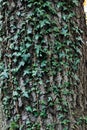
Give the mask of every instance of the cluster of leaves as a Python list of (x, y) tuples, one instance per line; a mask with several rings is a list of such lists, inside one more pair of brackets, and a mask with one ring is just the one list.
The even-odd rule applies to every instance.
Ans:
[(46, 123), (45, 120), (48, 121), (49, 115), (58, 120), (61, 124), (64, 130), (68, 130), (68, 125), (70, 122), (68, 112), (70, 108), (67, 99), (68, 96), (73, 95), (73, 87), (78, 86), (79, 79), (76, 74), (78, 69), (78, 65), (80, 61), (80, 57), (81, 53), (80, 49), (82, 41), (82, 39), (80, 35), (82, 32), (74, 19), (77, 16), (73, 10), (78, 4), (78, 0), (63, 1), (39, 0), (22, 0), (14, 1), (0, 0), (0, 8), (1, 12), (0, 17), (0, 35), (1, 49), (1, 65), (0, 69), (1, 73), (1, 78), (2, 98), (4, 109), (5, 114), (6, 112), (7, 119), (11, 121), (10, 128), (12, 130), (22, 129), (31, 130), (38, 130), (42, 127), (47, 130), (55, 130), (58, 125), (55, 119), (49, 119), (53, 121)]

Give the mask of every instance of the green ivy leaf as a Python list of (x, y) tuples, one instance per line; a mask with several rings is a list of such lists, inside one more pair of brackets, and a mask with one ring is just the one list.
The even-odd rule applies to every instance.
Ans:
[(25, 108), (27, 112), (31, 112), (32, 114), (33, 111), (31, 106), (26, 106), (26, 108)]

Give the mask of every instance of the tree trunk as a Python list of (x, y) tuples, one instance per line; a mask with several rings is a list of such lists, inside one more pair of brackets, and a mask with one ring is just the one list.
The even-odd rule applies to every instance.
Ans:
[(86, 122), (87, 123), (86, 111), (87, 107), (87, 96), (86, 94), (87, 90), (87, 86), (86, 84), (87, 78), (86, 74), (87, 70), (87, 58), (86, 54), (87, 50), (86, 41), (86, 28), (83, 7), (83, 1), (65, 1), (63, 0), (58, 2), (55, 0), (44, 1), (44, 0), (39, 1), (29, 0), (20, 0), (16, 1), (10, 0), (12, 1), (0, 1), (0, 6), (1, 14), (0, 18), (1, 30), (1, 39), (0, 37), (1, 45), (1, 65), (0, 69), (1, 73), (1, 78), (2, 100), (5, 114), (9, 125), (8, 127), (13, 130), (50, 130), (87, 130)]

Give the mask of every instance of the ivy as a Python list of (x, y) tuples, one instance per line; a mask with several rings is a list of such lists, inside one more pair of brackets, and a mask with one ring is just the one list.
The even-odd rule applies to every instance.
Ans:
[(47, 116), (50, 114), (57, 118), (63, 129), (64, 130), (68, 130), (69, 123), (71, 123), (69, 118), (68, 111), (72, 108), (69, 108), (68, 97), (74, 95), (73, 88), (78, 85), (79, 77), (77, 76), (78, 66), (80, 62), (81, 52), (81, 46), (82, 40), (81, 36), (82, 30), (79, 28), (77, 23), (73, 19), (77, 18), (74, 10), (78, 5), (78, 0), (74, 0), (69, 2), (65, 1), (61, 1), (57, 2), (40, 0), (41, 1), (29, 0), (20, 0), (11, 2), (4, 0), (5, 1), (0, 0), (0, 9), (1, 13), (0, 18), (0, 41), (2, 50), (1, 51), (1, 62), (0, 73), (1, 71), (0, 77), (2, 81), (1, 88), (4, 96), (2, 100), (3, 104), (4, 111), (8, 120), (11, 122), (9, 126), (11, 130), (21, 129), (30, 130), (40, 130), (42, 126), (47, 130), (55, 130), (57, 125), (55, 121), (52, 121), (51, 124), (45, 122), (42, 120), (46, 120), (50, 117)]

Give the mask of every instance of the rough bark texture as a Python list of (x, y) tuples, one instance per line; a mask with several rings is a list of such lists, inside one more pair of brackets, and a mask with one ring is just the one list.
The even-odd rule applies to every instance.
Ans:
[[(76, 16), (72, 19), (84, 33), (80, 34), (83, 40), (81, 51), (82, 51), (82, 55), (78, 73), (80, 80), (77, 87), (71, 83), (69, 90), (73, 93), (67, 96), (63, 94), (64, 90), (66, 91), (67, 88), (60, 87), (60, 85), (64, 85), (64, 83), (69, 81), (74, 83), (74, 79), (65, 75), (71, 69), (70, 66), (66, 68), (62, 64), (62, 71), (59, 72), (56, 67), (51, 65), (52, 57), (56, 59), (54, 61), (59, 60), (57, 56), (57, 52), (54, 51), (55, 45), (55, 37), (52, 31), (50, 34), (44, 35), (43, 31), (43, 38), (45, 41), (44, 45), (42, 45), (42, 49), (46, 48), (49, 49), (49, 54), (41, 52), (41, 58), (35, 51), (36, 47), (41, 39), (38, 40), (38, 34), (35, 40), (34, 36), (39, 33), (35, 29), (31, 23), (29, 26), (29, 21), (24, 23), (26, 17), (29, 17), (35, 9), (35, 7), (29, 8), (25, 5), (28, 3), (20, 0), (16, 1), (12, 0), (8, 2), (7, 6), (3, 6), (3, 9), (1, 9), (3, 17), (2, 22), (3, 20), (3, 30), (1, 36), (3, 36), (3, 43), (1, 43), (1, 47), (2, 47), (1, 51), (2, 55), (1, 60), (3, 60), (5, 71), (6, 69), (9, 76), (9, 79), (5, 72), (6, 79), (4, 79), (4, 83), (2, 83), (5, 88), (5, 93), (2, 86), (2, 98), (5, 104), (5, 97), (9, 100), (7, 101), (8, 105), (8, 112), (6, 107), (5, 111), (8, 116), (8, 122), (11, 118), (12, 115), (13, 119), (15, 115), (21, 115), (18, 120), (17, 124), (21, 126), (24, 125), (22, 129), (24, 130), (81, 130), (86, 130), (87, 128), (86, 124), (84, 119), (80, 120), (81, 124), (76, 123), (79, 118), (83, 118), (87, 114), (87, 82), (87, 55), (87, 47), (86, 43), (85, 23), (83, 8), (83, 1), (81, 0), (79, 1), (79, 5), (73, 8), (74, 13), (75, 12)], [(31, 48), (28, 50), (31, 55), (29, 62), (24, 59), (26, 63), (25, 66), (23, 62), (21, 62), (21, 65), (15, 61), (15, 53), (20, 55), (17, 60), (21, 61), (21, 55), (18, 53), (20, 49), (24, 53), (21, 47), (21, 43), (25, 46), (24, 40), (26, 33), (27, 29), (29, 29), (29, 35), (33, 40)], [(59, 10), (55, 10), (58, 11), (57, 18), (55, 15), (51, 17), (53, 21), (56, 21), (58, 28), (63, 28), (65, 24), (62, 18), (63, 12)], [(48, 68), (47, 72), (43, 68), (44, 74), (40, 67), (42, 60), (44, 56), (47, 61), (46, 68)], [(28, 70), (27, 69), (29, 63), (29, 67), (32, 66), (30, 69), (30, 76), (24, 75), (24, 69)], [(28, 129), (26, 126), (26, 122), (31, 121), (32, 129)], [(64, 121), (67, 120), (65, 123), (59, 119), (58, 116), (64, 114)], [(58, 83), (58, 95), (56, 96), (54, 89)], [(59, 40), (62, 42), (67, 39), (60, 35)], [(38, 24), (38, 20), (42, 17), (37, 16), (36, 21), (32, 21), (37, 25)], [(56, 6), (56, 0), (52, 1), (51, 2), (54, 9)], [(58, 71), (55, 75), (52, 74), (52, 70)], [(71, 38), (73, 42), (75, 37), (76, 40), (76, 36), (73, 35)], [(35, 75), (36, 71), (35, 68), (40, 75), (40, 76)], [(29, 112), (27, 112), (25, 108), (28, 105)], [(60, 111), (61, 105), (65, 110)], [(25, 97), (22, 97), (22, 93), (26, 94)], [(6, 55), (4, 54), (11, 54), (13, 57)], [(16, 70), (17, 65), (21, 69)], [(66, 59), (64, 57), (63, 62), (65, 63)], [(14, 71), (18, 71), (15, 76)], [(14, 92), (18, 92), (19, 96), (17, 97), (17, 93)], [(15, 24), (14, 28), (11, 27)], [(14, 46), (12, 43), (14, 40)], [(60, 50), (64, 52), (66, 50)], [(47, 12), (49, 15), (49, 10)], [(24, 86), (26, 82), (26, 87)], [(22, 16), (19, 14), (22, 13)], [(13, 70), (14, 68), (15, 66), (15, 70)], [(13, 76), (15, 77), (13, 80)], [(17, 91), (18, 85), (19, 87)], [(11, 96), (9, 99), (9, 95)], [(71, 3), (66, 2), (69, 4)], [(34, 126), (32, 125), (37, 124)], [(32, 30), (32, 35), (31, 33)], [(32, 76), (31, 74), (32, 71)], [(11, 129), (14, 130), (16, 129)]]
[[(7, 127), (6, 120), (3, 109), (1, 99), (0, 102), (0, 130), (6, 130)], [(0, 99), (1, 97), (1, 90), (0, 92)]]

